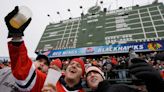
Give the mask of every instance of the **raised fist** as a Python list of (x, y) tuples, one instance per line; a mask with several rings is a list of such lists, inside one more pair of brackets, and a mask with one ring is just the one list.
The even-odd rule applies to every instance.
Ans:
[(24, 35), (23, 31), (24, 33), (24, 31), (31, 21), (31, 18), (30, 18), (20, 27), (18, 29), (13, 27), (14, 26), (11, 26), (10, 22), (13, 17), (17, 14), (18, 14), (19, 9), (18, 6), (16, 6), (13, 11), (12, 11), (5, 17), (5, 21), (8, 29), (9, 30), (8, 34), (8, 38), (17, 37), (25, 36)]

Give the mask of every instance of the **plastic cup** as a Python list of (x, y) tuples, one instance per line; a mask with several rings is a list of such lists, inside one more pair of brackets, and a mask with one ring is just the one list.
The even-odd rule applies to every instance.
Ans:
[(44, 85), (48, 85), (49, 83), (55, 85), (56, 85), (57, 81), (59, 81), (59, 79), (61, 76), (61, 72), (58, 71), (50, 68), (48, 71), (48, 73), (46, 79), (44, 83)]
[(9, 21), (12, 27), (17, 28), (15, 29), (19, 29), (28, 19), (32, 17), (32, 13), (30, 9), (28, 7), (24, 6), (20, 6), (19, 9), (18, 13)]

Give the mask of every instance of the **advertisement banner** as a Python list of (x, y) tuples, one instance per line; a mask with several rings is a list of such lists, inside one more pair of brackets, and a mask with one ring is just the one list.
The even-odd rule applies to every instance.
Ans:
[(108, 54), (123, 53), (128, 53), (129, 48), (133, 48), (136, 52), (153, 51), (157, 51), (164, 50), (164, 40), (160, 40), (162, 41), (145, 42), (135, 43), (120, 44), (116, 44), (103, 46), (87, 47), (79, 48), (67, 49), (57, 50), (53, 50), (45, 52), (48, 56), (53, 58), (54, 57), (58, 57), (73, 56), (91, 55), (102, 54)]

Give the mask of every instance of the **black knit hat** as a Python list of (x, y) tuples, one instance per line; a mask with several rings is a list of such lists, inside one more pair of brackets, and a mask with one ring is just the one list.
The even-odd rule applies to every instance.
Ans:
[(50, 60), (47, 56), (43, 55), (39, 55), (36, 57), (36, 61), (37, 60), (43, 59), (47, 61), (48, 62), (46, 62), (49, 67), (50, 61)]

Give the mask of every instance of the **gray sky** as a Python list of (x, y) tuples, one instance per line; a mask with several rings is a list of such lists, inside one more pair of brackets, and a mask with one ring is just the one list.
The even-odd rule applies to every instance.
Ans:
[[(51, 22), (59, 22), (60, 20), (59, 14), (58, 16), (56, 13), (58, 10), (63, 20), (67, 19), (70, 17), (70, 13), (66, 10), (69, 9), (71, 10), (72, 17), (79, 17), (82, 11), (79, 7), (81, 4), (83, 7), (83, 9), (85, 13), (87, 12), (88, 8), (95, 5), (97, 0), (1, 0), (0, 3), (0, 46), (0, 56), (9, 56), (8, 53), (7, 42), (11, 39), (7, 39), (7, 37), (8, 31), (4, 21), (4, 17), (17, 5), (19, 6), (24, 5), (30, 8), (33, 14), (31, 23), (30, 24), (26, 29), (24, 33), (25, 34), (24, 38), (28, 51), (28, 55), (31, 57), (36, 57), (36, 55), (34, 52), (43, 33), (47, 25)], [(115, 9), (119, 7), (120, 6), (126, 7), (138, 4), (140, 5), (144, 5), (150, 3), (155, 0), (103, 0), (104, 3), (102, 7), (110, 8), (111, 9)], [(47, 17), (47, 14), (50, 14), (51, 18)], [(164, 0), (159, 0), (159, 2), (164, 2)], [(98, 0), (99, 3), (102, 0)]]

